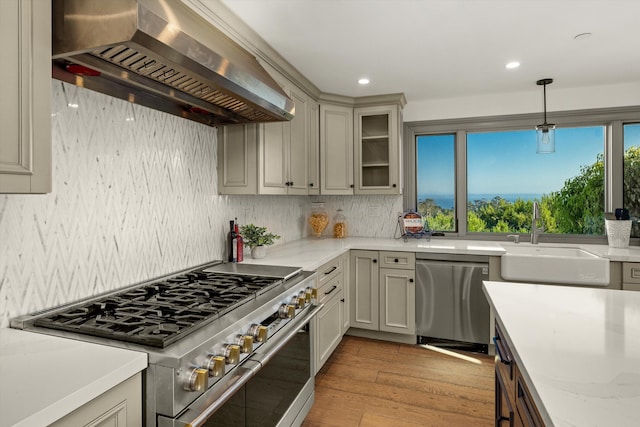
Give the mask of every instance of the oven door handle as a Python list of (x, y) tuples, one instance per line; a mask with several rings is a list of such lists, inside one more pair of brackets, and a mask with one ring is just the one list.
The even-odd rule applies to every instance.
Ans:
[(296, 322), (290, 331), (282, 338), (277, 341), (273, 348), (270, 348), (268, 352), (264, 353), (256, 353), (249, 359), (259, 363), (263, 366), (269, 362), (284, 346), (296, 336), (301, 328), (308, 323), (324, 308), (324, 304), (320, 304), (313, 307), (303, 318)]
[[(233, 382), (226, 387), (222, 393), (216, 395), (212, 403), (195, 415), (187, 413), (177, 419), (173, 423), (169, 420), (159, 416), (158, 423), (159, 426), (167, 425), (185, 427), (202, 427), (212, 415), (234, 394), (240, 389), (253, 377), (260, 367), (257, 363), (254, 368), (247, 368), (240, 365), (235, 372), (243, 372), (239, 375), (234, 376)], [(170, 424), (163, 424), (166, 420)]]

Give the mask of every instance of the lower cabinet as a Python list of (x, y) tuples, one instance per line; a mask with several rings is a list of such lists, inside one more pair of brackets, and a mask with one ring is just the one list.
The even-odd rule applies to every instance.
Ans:
[(110, 426), (127, 427), (136, 427), (142, 425), (142, 397), (141, 374), (138, 373), (67, 415), (50, 426), (53, 427), (77, 427), (81, 426), (102, 427)]
[(544, 424), (530, 394), (523, 377), (512, 355), (513, 354), (499, 326), (496, 325), (494, 341), (496, 345), (495, 370), (495, 426), (524, 427), (544, 427)]
[(350, 274), (351, 298), (350, 323), (351, 327), (379, 331), (415, 335), (415, 254), (408, 252), (393, 252), (358, 250), (351, 250)]
[(349, 292), (346, 288), (345, 273), (348, 269), (348, 255), (343, 255), (325, 264), (317, 270), (318, 278), (318, 292), (317, 296), (318, 302), (324, 304), (323, 308), (314, 320), (315, 330), (315, 372), (317, 373), (328, 359), (341, 341), (342, 337), (348, 328), (348, 301), (345, 295)]

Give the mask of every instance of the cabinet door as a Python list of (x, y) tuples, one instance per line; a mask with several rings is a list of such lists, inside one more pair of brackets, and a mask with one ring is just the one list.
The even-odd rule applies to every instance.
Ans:
[(496, 369), (495, 374), (495, 423), (496, 427), (514, 427), (515, 423), (513, 404), (507, 391), (504, 380), (501, 376), (501, 372)]
[(328, 359), (340, 342), (343, 336), (342, 329), (342, 309), (343, 291), (341, 288), (338, 293), (325, 303), (325, 306), (317, 316), (316, 331), (317, 340), (316, 341), (316, 352), (317, 354), (315, 367), (317, 373)]
[(355, 194), (400, 194), (402, 185), (400, 179), (400, 137), (399, 106), (395, 105), (385, 106), (356, 108), (354, 112), (355, 124)]
[(0, 84), (0, 149), (0, 193), (51, 193), (51, 2), (43, 2), (31, 0), (1, 0), (0, 5), (0, 51), (6, 64)]
[(231, 125), (218, 127), (218, 181), (220, 194), (257, 194), (257, 174), (256, 167), (257, 161), (258, 125), (252, 124), (248, 125)]
[(346, 195), (353, 194), (353, 108), (321, 104), (320, 109), (320, 164), (321, 194), (334, 195)]
[(295, 104), (295, 117), (290, 123), (290, 133), (287, 162), (288, 168), (288, 178), (287, 193), (293, 195), (307, 195), (309, 191), (308, 188), (308, 181), (309, 133), (307, 128), (308, 122), (308, 115), (307, 110), (308, 98), (306, 94), (295, 88), (291, 90), (290, 94)]
[(308, 130), (309, 136), (308, 143), (309, 147), (308, 156), (308, 195), (318, 195), (320, 192), (320, 138), (319, 128), (320, 112), (318, 103), (310, 100), (308, 106)]
[(76, 427), (81, 426), (89, 427), (122, 426), (142, 426), (142, 395), (141, 374), (139, 373), (117, 385), (54, 423), (49, 427)]
[(276, 123), (261, 124), (262, 131), (260, 136), (259, 153), (259, 194), (286, 194), (288, 178), (287, 175), (287, 163), (290, 138), (290, 123), (278, 122)]
[(372, 251), (352, 250), (350, 261), (350, 326), (363, 329), (379, 330), (379, 278), (378, 255), (378, 251)]
[(380, 330), (382, 331), (406, 334), (415, 335), (415, 271), (403, 269), (389, 269), (385, 268), (380, 270), (380, 282), (379, 286), (380, 296)]
[(341, 302), (343, 307), (343, 311), (342, 315), (343, 319), (343, 323), (342, 334), (346, 333), (350, 326), (350, 278), (349, 253), (347, 253), (342, 256), (343, 274), (344, 281), (343, 290), (344, 290), (343, 297)]

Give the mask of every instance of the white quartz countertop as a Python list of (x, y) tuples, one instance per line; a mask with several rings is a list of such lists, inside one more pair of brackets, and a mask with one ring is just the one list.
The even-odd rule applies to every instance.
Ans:
[(35, 427), (48, 425), (76, 409), (147, 367), (147, 355), (144, 353), (104, 346), (37, 333), (5, 328), (0, 328), (0, 426)]
[(547, 426), (587, 426), (619, 427), (640, 425), (640, 292), (504, 282), (484, 282), (484, 289), (498, 321), (511, 346), (516, 362), (529, 386), (530, 391)]
[[(248, 252), (245, 254), (244, 263), (296, 266), (308, 270), (314, 270), (335, 257), (351, 249), (421, 252), (426, 253), (465, 254), (499, 256), (506, 252), (505, 247), (513, 246), (515, 243), (491, 241), (434, 238), (428, 239), (409, 239), (406, 243), (402, 239), (350, 237), (345, 239), (323, 238), (307, 238), (283, 244), (268, 247), (266, 258), (256, 260), (251, 258)], [(542, 243), (538, 246), (579, 247), (612, 261), (640, 262), (640, 247), (618, 248), (611, 248), (607, 245)], [(530, 243), (520, 243), (521, 246), (530, 246)]]

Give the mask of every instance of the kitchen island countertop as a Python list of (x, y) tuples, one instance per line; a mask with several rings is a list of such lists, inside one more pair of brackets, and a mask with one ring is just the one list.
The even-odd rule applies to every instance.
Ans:
[(572, 426), (615, 426), (619, 427), (640, 425), (640, 307), (640, 292), (544, 285), (485, 281), (484, 286), (485, 292), (512, 351), (517, 365), (523, 374), (533, 398), (547, 426), (567, 427)]
[(48, 425), (71, 412), (139, 372), (147, 368), (147, 355), (143, 353), (31, 332), (0, 327), (0, 426), (31, 427)]

